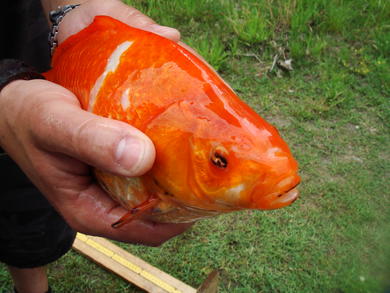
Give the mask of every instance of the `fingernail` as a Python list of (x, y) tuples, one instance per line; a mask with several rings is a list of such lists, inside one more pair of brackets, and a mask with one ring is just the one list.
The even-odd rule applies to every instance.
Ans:
[(142, 164), (144, 160), (145, 154), (145, 145), (142, 140), (135, 138), (130, 137), (126, 137), (121, 140), (118, 145), (116, 152), (116, 159), (119, 165), (130, 175), (136, 174), (142, 168)]
[(154, 24), (150, 26), (150, 31), (151, 31), (159, 35), (172, 40), (176, 42), (179, 41), (180, 37), (180, 33), (179, 31), (175, 29), (170, 27)]

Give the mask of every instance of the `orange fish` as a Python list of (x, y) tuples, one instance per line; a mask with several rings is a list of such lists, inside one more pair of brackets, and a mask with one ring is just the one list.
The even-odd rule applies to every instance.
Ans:
[(130, 178), (118, 176), (99, 170), (95, 170), (96, 177), (106, 191), (130, 212), (112, 226), (117, 227), (142, 215), (158, 222), (188, 222), (226, 212), (245, 209), (277, 209), (291, 204), (299, 196), (296, 187), (299, 183), (298, 166), (289, 149), (275, 128), (264, 120), (240, 99), (209, 65), (178, 44), (155, 34), (137, 29), (106, 16), (97, 16), (91, 25), (66, 40), (57, 48), (52, 60), (52, 69), (46, 75), (48, 79), (69, 89), (78, 97), (83, 108), (98, 115), (127, 122), (145, 133), (154, 143), (156, 150), (156, 159), (152, 169), (143, 176)]

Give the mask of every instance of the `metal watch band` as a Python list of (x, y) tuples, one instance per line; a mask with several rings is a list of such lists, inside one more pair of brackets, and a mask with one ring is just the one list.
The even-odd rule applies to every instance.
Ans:
[(13, 81), (21, 79), (25, 80), (38, 79), (45, 79), (43, 75), (39, 74), (35, 69), (27, 65), (20, 60), (12, 59), (4, 59), (0, 61), (0, 91), (8, 84)]
[(72, 5), (67, 5), (59, 7), (55, 10), (49, 12), (49, 18), (52, 24), (51, 30), (49, 33), (48, 39), (50, 47), (51, 55), (53, 55), (55, 49), (58, 45), (58, 41), (57, 38), (59, 26), (60, 23), (63, 19), (66, 14), (75, 8), (81, 5), (79, 4), (76, 4)]

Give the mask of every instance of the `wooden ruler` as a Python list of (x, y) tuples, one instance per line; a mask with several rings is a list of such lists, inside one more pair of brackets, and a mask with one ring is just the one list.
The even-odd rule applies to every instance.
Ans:
[(74, 243), (73, 248), (83, 254), (90, 258), (95, 262), (148, 292), (159, 293), (195, 293), (199, 291), (166, 273), (160, 270), (126, 251), (109, 241), (103, 238), (85, 235), (80, 233), (78, 233)]

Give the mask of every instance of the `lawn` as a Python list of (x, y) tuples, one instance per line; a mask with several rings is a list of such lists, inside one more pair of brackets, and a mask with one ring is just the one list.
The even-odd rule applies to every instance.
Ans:
[[(390, 75), (390, 1), (378, 0), (196, 0), (134, 0), (127, 1), (162, 24), (178, 28), (182, 34), (182, 40), (193, 47), (212, 64), (241, 97), (263, 117), (276, 126), (291, 148), (300, 165), (302, 180), (300, 187), (301, 197), (290, 207), (273, 211), (248, 211), (229, 214), (197, 223), (190, 231), (158, 248), (152, 248), (121, 244), (125, 249), (196, 288), (212, 269), (221, 269), (220, 292), (381, 292), (390, 287)], [(100, 293), (139, 292), (141, 291), (95, 265), (75, 252), (70, 252), (63, 258), (50, 266), (50, 282), (55, 292), (93, 292)], [(10, 287), (4, 267), (0, 267), (0, 291)]]

